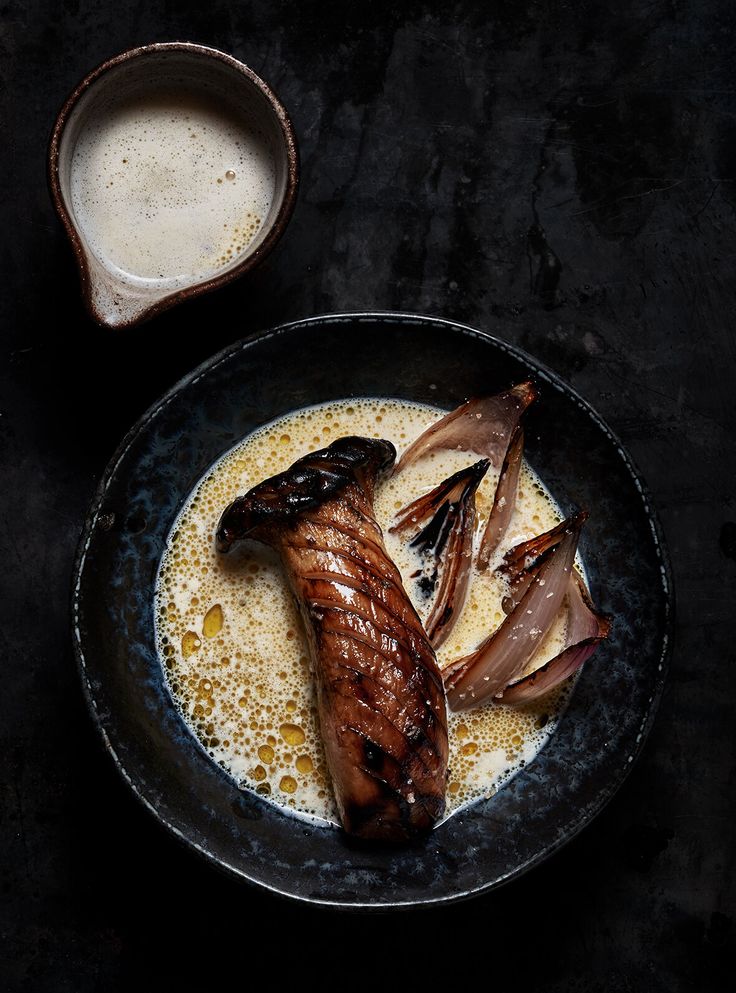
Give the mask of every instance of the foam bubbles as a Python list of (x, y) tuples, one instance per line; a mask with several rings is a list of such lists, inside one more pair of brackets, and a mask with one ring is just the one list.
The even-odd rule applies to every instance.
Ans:
[[(269, 549), (246, 541), (227, 556), (219, 556), (214, 549), (214, 532), (223, 507), (263, 479), (289, 467), (297, 458), (342, 436), (352, 434), (391, 439), (400, 452), (445, 411), (399, 400), (362, 399), (330, 403), (292, 413), (263, 427), (226, 454), (201, 480), (173, 527), (161, 565), (156, 594), (156, 621), (159, 652), (175, 703), (204, 747), (240, 784), (295, 812), (337, 821), (320, 733), (308, 652), (297, 613), (276, 555)], [(450, 753), (447, 801), (448, 814), (480, 797), (489, 796), (535, 755), (553, 729), (566, 695), (562, 690), (523, 708), (492, 706), (449, 716)], [(518, 503), (505, 540), (487, 572), (473, 574), (463, 614), (437, 656), (441, 666), (474, 649), (503, 620), (501, 601), (507, 589), (492, 569), (508, 547), (554, 526), (562, 517), (541, 482), (525, 464), (521, 476)], [(420, 616), (426, 617), (432, 604), (411, 577), (417, 570), (417, 556), (398, 536), (388, 533), (397, 511), (455, 471), (477, 460), (470, 452), (436, 452), (378, 487), (374, 508), (388, 547)], [(478, 489), (477, 543), (491, 507), (497, 475), (491, 470)], [(533, 667), (560, 651), (566, 629), (561, 619), (540, 648)]]
[(155, 95), (121, 97), (85, 125), (75, 146), (70, 177), (72, 208), (78, 225), (95, 256), (124, 282), (135, 286), (150, 285), (172, 288), (209, 278), (233, 264), (259, 236), (275, 195), (275, 165), (267, 140), (246, 117), (227, 108), (220, 99), (163, 86)]

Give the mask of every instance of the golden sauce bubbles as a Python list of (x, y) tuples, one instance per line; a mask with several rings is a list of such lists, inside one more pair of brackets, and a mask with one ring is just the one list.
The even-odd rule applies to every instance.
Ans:
[[(347, 434), (389, 438), (400, 452), (445, 411), (404, 401), (353, 398), (295, 412), (261, 428), (224, 456), (200, 481), (172, 529), (158, 576), (155, 609), (159, 653), (173, 698), (186, 722), (213, 758), (243, 786), (295, 812), (337, 822), (319, 727), (313, 678), (301, 623), (274, 551), (247, 541), (224, 557), (215, 552), (214, 535), (221, 511), (235, 498), (265, 478), (285, 469), (304, 454)], [(563, 699), (558, 693), (534, 706), (516, 709), (493, 705), (449, 717), (450, 763), (447, 794), (448, 813), (493, 792), (536, 753), (551, 732)], [(526, 466), (522, 471), (517, 508), (506, 539), (488, 571), (473, 574), (464, 611), (437, 656), (440, 667), (474, 649), (504, 618), (501, 602), (506, 588), (493, 569), (507, 548), (556, 524), (561, 516), (538, 479)], [(417, 557), (406, 541), (388, 531), (398, 510), (457, 470), (477, 461), (473, 453), (438, 452), (379, 485), (374, 506), (389, 552), (421, 617), (426, 617), (432, 604), (411, 578), (417, 567)], [(497, 476), (491, 471), (478, 490), (479, 535), (492, 505)], [(540, 650), (555, 655), (565, 634), (562, 620)]]

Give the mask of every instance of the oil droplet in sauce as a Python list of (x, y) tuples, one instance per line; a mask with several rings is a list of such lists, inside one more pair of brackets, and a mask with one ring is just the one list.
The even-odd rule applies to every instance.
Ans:
[(311, 773), (314, 767), (312, 759), (308, 755), (303, 755), (298, 757), (295, 764), (298, 771), (303, 774), (307, 774)]
[(282, 778), (279, 785), (282, 792), (289, 794), (295, 793), (297, 789), (297, 781), (291, 776), (282, 776)]
[(294, 746), (303, 744), (306, 739), (306, 735), (302, 728), (297, 725), (289, 723), (283, 723), (280, 728), (281, 735), (285, 742)]
[(203, 633), (206, 638), (211, 639), (215, 637), (222, 629), (224, 620), (222, 608), (220, 604), (215, 604), (206, 612), (203, 622)]
[(188, 658), (198, 650), (201, 644), (199, 636), (194, 631), (187, 631), (183, 636), (181, 640), (182, 655), (185, 659)]
[(275, 754), (274, 749), (269, 745), (263, 745), (258, 748), (258, 755), (261, 760), (267, 764), (271, 764), (274, 760)]

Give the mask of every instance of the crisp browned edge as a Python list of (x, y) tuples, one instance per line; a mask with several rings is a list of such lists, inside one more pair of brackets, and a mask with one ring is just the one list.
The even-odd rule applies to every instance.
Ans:
[(154, 304), (139, 316), (114, 326), (115, 330), (133, 327), (186, 300), (221, 287), (250, 271), (268, 255), (282, 235), (294, 210), (299, 178), (299, 159), (294, 129), (286, 109), (267, 84), (245, 64), (220, 50), (189, 42), (165, 42), (146, 45), (127, 50), (103, 62), (90, 72), (74, 89), (59, 112), (51, 134), (48, 155), (48, 180), (52, 201), (70, 242), (79, 268), (82, 296), (90, 317), (102, 327), (112, 328), (95, 309), (92, 297), (87, 259), (78, 233), (68, 211), (61, 192), (59, 180), (59, 150), (62, 137), (72, 110), (80, 98), (98, 79), (112, 68), (127, 61), (161, 51), (181, 51), (218, 59), (247, 77), (264, 95), (269, 102), (279, 122), (287, 153), (288, 167), (287, 183), (281, 207), (267, 236), (258, 248), (232, 269), (207, 281), (176, 291)]

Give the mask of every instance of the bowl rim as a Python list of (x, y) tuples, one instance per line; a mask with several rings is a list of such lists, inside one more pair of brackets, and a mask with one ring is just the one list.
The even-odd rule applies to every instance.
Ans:
[(283, 234), (295, 209), (300, 172), (299, 154), (294, 126), (285, 107), (268, 84), (247, 65), (226, 52), (193, 42), (174, 41), (152, 43), (125, 50), (101, 62), (77, 83), (58, 113), (50, 136), (47, 157), (47, 180), (53, 205), (71, 245), (78, 267), (83, 300), (89, 316), (101, 327), (112, 328), (98, 310), (93, 297), (88, 254), (61, 189), (59, 166), (62, 143), (69, 118), (82, 96), (112, 69), (132, 61), (162, 52), (178, 52), (221, 62), (242, 75), (263, 94), (278, 122), (287, 160), (286, 184), (280, 206), (265, 238), (254, 251), (248, 254), (232, 269), (198, 283), (172, 290), (138, 315), (115, 324), (113, 329), (122, 330), (137, 326), (181, 302), (225, 285), (255, 268), (272, 250)]
[[(75, 659), (87, 705), (113, 763), (139, 801), (167, 831), (219, 871), (278, 897), (314, 907), (373, 913), (434, 907), (461, 902), (505, 886), (561, 850), (598, 816), (624, 784), (645, 744), (655, 720), (667, 679), (674, 638), (676, 600), (672, 569), (663, 530), (646, 483), (628, 451), (603, 418), (565, 379), (524, 350), (487, 332), (455, 320), (429, 315), (390, 310), (325, 313), (284, 323), (260, 330), (227, 346), (198, 365), (165, 392), (138, 419), (124, 436), (107, 465), (93, 496), (75, 554), (71, 588), (72, 639)], [(109, 484), (132, 444), (147, 424), (183, 390), (238, 352), (301, 327), (392, 320), (408, 326), (437, 326), (451, 328), (478, 339), (487, 341), (522, 363), (533, 366), (535, 376), (572, 399), (603, 433), (616, 450), (640, 497), (659, 565), (663, 608), (662, 632), (655, 683), (639, 732), (627, 758), (599, 792), (588, 810), (571, 824), (563, 837), (545, 844), (530, 858), (502, 875), (461, 892), (424, 898), (383, 902), (349, 902), (313, 895), (302, 895), (266, 882), (225, 861), (199, 844), (168, 820), (138, 787), (118, 756), (102, 722), (87, 675), (79, 621), (79, 594), (86, 556)]]

